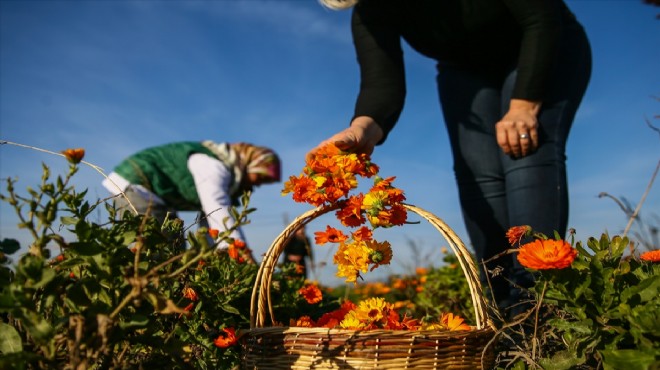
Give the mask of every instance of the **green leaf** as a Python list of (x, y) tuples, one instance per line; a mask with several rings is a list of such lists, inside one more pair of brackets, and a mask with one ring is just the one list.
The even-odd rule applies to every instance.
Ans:
[(240, 314), (239, 310), (234, 307), (230, 305), (224, 304), (221, 308), (225, 311), (229, 313), (236, 314), (236, 315), (240, 315)]
[(628, 239), (626, 238), (622, 238), (618, 236), (614, 236), (616, 237), (613, 237), (610, 244), (612, 252), (612, 257), (616, 258), (617, 259), (621, 258), (628, 245)]
[(41, 288), (48, 284), (49, 283), (57, 276), (56, 272), (52, 269), (44, 269), (42, 272), (41, 279), (33, 285), (30, 287), (37, 289), (37, 288)]
[(18, 241), (14, 239), (8, 239), (6, 238), (1, 241), (0, 242), (0, 252), (10, 255), (14, 253), (20, 249), (20, 245)]
[(544, 370), (565, 370), (572, 369), (576, 366), (584, 363), (585, 359), (583, 356), (577, 357), (577, 353), (573, 351), (562, 351), (555, 354), (552, 358), (548, 358), (540, 359), (539, 363)]
[(651, 368), (651, 365), (658, 364), (660, 357), (660, 349), (641, 351), (643, 350), (625, 349), (602, 350), (600, 352), (603, 357), (603, 366), (605, 370), (615, 370), (619, 369), (634, 370), (646, 370)]
[(98, 244), (92, 243), (84, 243), (74, 242), (70, 244), (70, 248), (80, 255), (85, 256), (93, 256), (101, 254), (104, 250)]
[(60, 218), (60, 222), (64, 225), (73, 225), (77, 224), (79, 220), (77, 218), (68, 216), (63, 216), (61, 217)]
[(0, 323), (0, 353), (4, 354), (15, 353), (22, 351), (22, 342), (21, 338), (19, 334), (13, 326), (4, 323)]
[(580, 321), (568, 321), (561, 319), (551, 319), (547, 322), (554, 327), (566, 331), (571, 331), (587, 335), (591, 335), (592, 331), (593, 323), (592, 319), (588, 319)]
[(120, 322), (119, 325), (122, 329), (133, 328), (138, 327), (136, 328), (145, 327), (149, 324), (149, 319), (148, 317), (144, 315), (137, 314), (132, 317), (131, 321), (126, 322), (124, 321)]
[(625, 289), (621, 292), (621, 302), (627, 302), (632, 296), (639, 295), (643, 303), (658, 297), (660, 288), (660, 275), (655, 275), (657, 276), (652, 276), (639, 282), (639, 284), (630, 287)]

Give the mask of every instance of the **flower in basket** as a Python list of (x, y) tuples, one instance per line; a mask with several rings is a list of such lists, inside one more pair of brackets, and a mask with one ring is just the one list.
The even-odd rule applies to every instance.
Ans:
[(376, 329), (389, 330), (434, 330), (449, 331), (472, 330), (461, 317), (452, 313), (445, 313), (436, 319), (421, 323), (419, 320), (405, 316), (401, 317), (397, 310), (396, 305), (388, 302), (384, 298), (372, 297), (361, 301), (356, 304), (347, 299), (339, 309), (324, 314), (316, 321), (307, 315), (290, 321), (290, 327), (323, 327), (333, 329), (362, 330), (372, 330)]
[[(378, 176), (379, 167), (371, 162), (369, 155), (343, 152), (331, 143), (319, 149), (314, 155), (307, 159), (305, 167), (299, 176), (291, 176), (284, 186), (282, 196), (292, 192), (294, 201), (308, 203), (315, 206), (326, 205), (337, 205), (336, 217), (343, 226), (357, 228), (350, 236), (337, 229), (328, 226), (325, 231), (315, 232), (316, 243), (320, 245), (330, 242), (340, 244), (333, 260), (337, 267), (337, 276), (346, 278), (347, 282), (356, 282), (361, 275), (381, 265), (390, 263), (392, 256), (391, 245), (387, 242), (379, 242), (373, 239), (373, 230), (379, 227), (389, 227), (403, 225), (407, 219), (407, 213), (402, 203), (405, 199), (403, 191), (393, 186), (394, 176), (384, 179)], [(369, 178), (374, 178), (374, 183), (367, 194), (349, 195), (349, 192), (358, 186), (357, 176)]]
[(422, 330), (445, 330), (452, 331), (471, 330), (471, 328), (465, 323), (463, 318), (459, 316), (452, 313), (443, 313), (438, 322), (434, 322), (426, 323), (422, 324)]

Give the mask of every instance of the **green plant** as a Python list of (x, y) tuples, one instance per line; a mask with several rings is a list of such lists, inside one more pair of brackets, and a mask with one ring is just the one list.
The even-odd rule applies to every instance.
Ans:
[(576, 242), (577, 257), (568, 268), (535, 271), (536, 281), (533, 290), (536, 306), (528, 313), (538, 318), (534, 331), (523, 331), (526, 335), (525, 341), (532, 344), (524, 348), (519, 344), (518, 349), (527, 353), (517, 360), (514, 369), (522, 369), (529, 367), (551, 370), (574, 369), (618, 369), (643, 370), (660, 367), (660, 264), (641, 260), (634, 255), (623, 256), (630, 245), (628, 238), (603, 234), (600, 239), (590, 238), (586, 243)]
[[(170, 369), (232, 369), (240, 363), (240, 352), (225, 330), (249, 328), (248, 308), (258, 265), (238, 262), (227, 253), (218, 252), (207, 236), (209, 231), (201, 226), (195, 231), (188, 231), (180, 219), (169, 219), (161, 224), (153, 217), (126, 212), (120, 215), (111, 202), (101, 201), (91, 203), (85, 199), (86, 191), (78, 192), (71, 183), (81, 161), (72, 161), (67, 174), (51, 180), (49, 167), (44, 166), (41, 182), (36, 189), (28, 188), (28, 195), (20, 195), (15, 189), (15, 180), (7, 179), (7, 192), (0, 197), (15, 209), (20, 221), (18, 227), (26, 230), (32, 238), (26, 252), (12, 266), (10, 257), (21, 249), (17, 240), (4, 239), (0, 246), (0, 368), (27, 369), (63, 368), (68, 369), (117, 369), (159, 366)], [(303, 313), (309, 306), (296, 290), (305, 282), (285, 271), (278, 271), (274, 279), (280, 288), (276, 292), (289, 307), (299, 307), (292, 311)], [(248, 222), (247, 216), (255, 210), (249, 207), (249, 193), (242, 197), (242, 210), (232, 209), (238, 227)], [(109, 218), (104, 225), (90, 221), (89, 216), (99, 207), (105, 207)], [(231, 230), (219, 234), (217, 240), (226, 240)], [(73, 236), (63, 237), (62, 229), (67, 229)]]

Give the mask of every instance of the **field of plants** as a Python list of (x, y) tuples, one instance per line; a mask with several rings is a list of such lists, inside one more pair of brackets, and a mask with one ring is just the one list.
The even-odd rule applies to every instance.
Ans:
[[(251, 328), (251, 301), (260, 266), (248, 260), (244, 244), (233, 239), (229, 248), (218, 252), (214, 243), (227, 239), (230, 231), (211, 230), (171, 219), (160, 224), (151, 216), (116, 211), (111, 198), (89, 203), (85, 189), (76, 189), (75, 176), (83, 161), (84, 151), (69, 149), (59, 153), (70, 162), (68, 173), (54, 174), (44, 165), (41, 183), (19, 190), (14, 179), (7, 179), (0, 200), (13, 206), (21, 222), (17, 227), (28, 231), (33, 240), (25, 247), (13, 239), (0, 240), (0, 369), (239, 369), (242, 362), (241, 336)], [(530, 309), (510, 321), (491, 313), (496, 329), (489, 349), (496, 353), (495, 369), (614, 369), (643, 370), (660, 368), (660, 250), (623, 236), (594, 236), (584, 242), (545, 237), (523, 226), (510, 230), (509, 238), (520, 259), (537, 277), (530, 295)], [(363, 257), (335, 257), (339, 273), (350, 283), (332, 288), (304, 278), (293, 265), (276, 265), (270, 287), (273, 314), (282, 326), (341, 328), (356, 330), (387, 329), (428, 330), (473, 330), (474, 310), (466, 280), (455, 255), (441, 246), (444, 262), (440, 267), (418, 268), (413, 274), (389, 276), (384, 282), (352, 284), (365, 271), (387, 263), (392, 254), (384, 243), (373, 242), (364, 229), (344, 238), (328, 228), (325, 241), (339, 243), (339, 249), (355, 245), (368, 246)], [(372, 226), (382, 226), (384, 218), (393, 223), (402, 222), (395, 206), (366, 215)], [(232, 210), (238, 226), (247, 223), (252, 212), (247, 193), (241, 200), (242, 206)], [(390, 182), (375, 184), (376, 190), (387, 193), (369, 206), (397, 195)], [(100, 206), (110, 215), (104, 223), (93, 222), (90, 217)], [(524, 236), (534, 238), (533, 242), (517, 245)], [(63, 237), (63, 229), (76, 237)], [(295, 193), (295, 183), (287, 189)]]

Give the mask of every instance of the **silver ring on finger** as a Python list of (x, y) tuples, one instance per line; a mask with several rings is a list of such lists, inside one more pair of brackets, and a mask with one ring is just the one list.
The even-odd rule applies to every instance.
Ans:
[(529, 137), (529, 135), (527, 134), (520, 134), (520, 139), (528, 139)]

